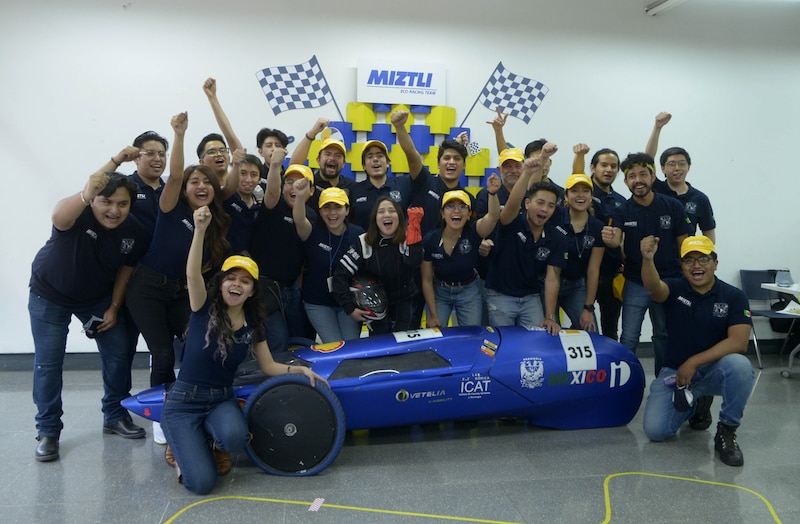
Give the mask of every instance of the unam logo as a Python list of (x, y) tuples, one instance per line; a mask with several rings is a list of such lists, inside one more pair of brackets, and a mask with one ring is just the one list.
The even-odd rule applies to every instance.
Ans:
[(520, 367), (521, 387), (532, 389), (543, 386), (544, 381), (544, 368), (542, 359), (537, 357), (525, 358), (520, 363)]

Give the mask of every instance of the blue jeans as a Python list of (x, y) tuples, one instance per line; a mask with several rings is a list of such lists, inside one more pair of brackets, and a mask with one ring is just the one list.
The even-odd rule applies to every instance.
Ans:
[(183, 485), (190, 491), (198, 495), (207, 494), (213, 489), (218, 476), (216, 463), (212, 450), (212, 443), (219, 449), (229, 452), (235, 452), (244, 448), (249, 441), (249, 430), (232, 387), (216, 388), (195, 385), (177, 380), (168, 391), (164, 406), (161, 422), (165, 435), (181, 471)]
[(325, 343), (359, 338), (361, 333), (361, 324), (345, 313), (341, 307), (332, 307), (321, 305), (308, 303), (304, 303), (306, 313), (311, 323), (319, 336), (322, 343)]
[[(95, 304), (77, 307), (64, 307), (30, 293), (28, 306), (35, 351), (33, 379), (33, 400), (37, 407), (36, 426), (40, 437), (59, 437), (63, 426), (61, 419), (63, 413), (61, 393), (63, 384), (63, 367), (69, 323), (73, 314), (84, 323), (94, 315), (101, 318), (110, 305), (111, 296)], [(99, 351), (104, 389), (102, 408), (105, 423), (110, 424), (130, 415), (119, 403), (130, 395), (131, 383), (131, 369), (135, 348), (131, 343), (124, 315), (120, 314), (116, 325), (109, 330), (98, 334), (95, 340)]]
[[(583, 307), (586, 303), (586, 296), (587, 292), (584, 277), (577, 280), (562, 280), (560, 286), (558, 298), (558, 304), (564, 311), (571, 322), (571, 328), (576, 329), (581, 329), (580, 324), (580, 318), (584, 310)], [(596, 327), (597, 323), (596, 315), (593, 314)]]
[(544, 312), (539, 294), (534, 294), (521, 297), (516, 297), (500, 293), (492, 289), (487, 289), (487, 304), (490, 326), (522, 326), (529, 329), (538, 326), (544, 319)]
[(476, 326), (481, 325), (482, 309), (481, 284), (477, 278), (465, 286), (446, 286), (434, 281), (434, 291), (437, 314), (443, 326), (447, 325), (451, 312), (455, 308), (457, 324), (461, 326)]
[(641, 328), (645, 312), (649, 309), (650, 317), (653, 329), (652, 339), (655, 364), (654, 374), (658, 375), (663, 364), (666, 344), (666, 318), (662, 305), (653, 301), (643, 285), (627, 280), (625, 284), (622, 311), (622, 331), (620, 339), (620, 343), (635, 354), (641, 333)]
[(289, 286), (278, 285), (278, 297), (280, 301), (280, 307), (268, 315), (266, 323), (267, 342), (273, 355), (288, 352), (289, 339), (293, 337), (306, 337), (306, 316), (299, 287), (296, 282)]
[[(722, 403), (719, 420), (725, 424), (736, 426), (740, 425), (746, 403), (751, 393), (754, 381), (754, 371), (750, 362), (744, 355), (736, 353), (727, 355), (714, 363), (697, 368), (704, 376), (689, 387), (696, 401), (702, 396), (722, 395)], [(652, 441), (664, 440), (676, 434), (681, 425), (694, 414), (694, 408), (684, 412), (674, 410), (672, 399), (674, 388), (664, 385), (663, 379), (676, 374), (676, 370), (665, 367), (650, 386), (650, 393), (645, 407), (643, 424), (646, 435)]]

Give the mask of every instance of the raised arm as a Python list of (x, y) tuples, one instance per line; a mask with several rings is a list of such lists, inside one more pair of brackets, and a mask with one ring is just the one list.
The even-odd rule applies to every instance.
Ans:
[(423, 164), (422, 159), (415, 146), (406, 128), (406, 124), (409, 116), (408, 112), (399, 110), (392, 113), (390, 118), (391, 122), (396, 128), (396, 135), (398, 142), (407, 158), (409, 169), (409, 173), (414, 180), (422, 170)]
[(276, 148), (273, 152), (271, 156), (269, 169), (267, 177), (267, 183), (263, 202), (263, 206), (268, 209), (273, 209), (281, 197), (281, 186), (282, 164), (287, 154), (286, 148)]
[(192, 242), (189, 251), (186, 265), (187, 287), (190, 303), (191, 310), (196, 311), (200, 310), (206, 301), (207, 293), (205, 283), (202, 274), (202, 262), (205, 232), (213, 218), (207, 206), (202, 206), (194, 211), (193, 217), (194, 221), (194, 228)]
[(321, 133), (329, 124), (330, 120), (321, 116), (311, 128), (296, 145), (290, 159), (290, 164), (305, 164), (308, 158), (311, 144), (315, 139), (317, 134)]
[(203, 90), (208, 99), (216, 121), (220, 129), (226, 140), (231, 151), (245, 148), (234, 132), (231, 124), (227, 116), (224, 112), (219, 102), (217, 95), (216, 79), (212, 78), (208, 78), (203, 85)]
[(573, 160), (572, 173), (586, 173), (585, 168), (586, 165), (585, 160), (585, 156), (590, 150), (589, 146), (583, 143), (579, 143), (573, 146), (573, 150), (574, 156)]
[(492, 126), (495, 135), (496, 147), (499, 155), (504, 149), (509, 147), (504, 137), (503, 128), (508, 118), (508, 114), (502, 114), (499, 105), (496, 109), (496, 116), (490, 121), (486, 122)]
[(642, 263), (641, 276), (643, 284), (648, 293), (655, 302), (662, 303), (669, 297), (669, 287), (661, 280), (654, 262), (654, 256), (657, 251), (658, 245), (660, 239), (651, 235), (643, 238), (640, 242), (640, 248), (642, 255)]
[(293, 218), (297, 234), (303, 242), (308, 239), (312, 231), (312, 225), (306, 214), (306, 202), (310, 194), (311, 189), (309, 181), (305, 178), (297, 180), (294, 184), (294, 188), (296, 192), (296, 196), (293, 206)]
[(246, 149), (237, 149), (233, 151), (232, 158), (232, 168), (226, 181), (226, 185), (221, 188), (221, 201), (223, 202), (230, 198), (233, 194), (237, 192), (239, 187), (241, 166), (247, 153)]
[(521, 175), (514, 185), (502, 210), (500, 216), (500, 224), (507, 225), (514, 221), (519, 214), (520, 207), (525, 196), (529, 182), (532, 176), (541, 172), (543, 161), (537, 157), (532, 157), (524, 161)]
[(112, 156), (93, 174), (89, 178), (81, 191), (61, 200), (56, 204), (51, 217), (52, 223), (57, 230), (64, 231), (70, 229), (86, 207), (90, 205), (92, 201), (105, 187), (109, 179), (107, 172), (112, 172), (124, 162), (132, 161), (139, 156), (139, 149), (132, 146), (127, 146), (118, 153)]
[(645, 153), (646, 153), (655, 159), (658, 151), (658, 145), (661, 131), (664, 125), (666, 125), (671, 119), (671, 114), (666, 112), (660, 112), (655, 118), (654, 126), (648, 139), (645, 149)]
[(171, 126), (174, 131), (173, 146), (169, 163), (169, 175), (166, 182), (159, 200), (159, 207), (163, 213), (167, 213), (173, 210), (178, 202), (183, 181), (184, 157), (184, 143), (185, 133), (188, 127), (188, 112), (182, 112), (172, 117), (171, 122)]
[(497, 191), (501, 188), (502, 182), (500, 178), (496, 173), (492, 173), (487, 180), (486, 184), (486, 188), (488, 195), (488, 213), (476, 221), (476, 230), (481, 238), (485, 238), (491, 234), (500, 218), (500, 205)]

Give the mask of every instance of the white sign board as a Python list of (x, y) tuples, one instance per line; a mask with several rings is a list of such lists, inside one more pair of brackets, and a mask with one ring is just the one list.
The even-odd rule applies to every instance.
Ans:
[(429, 106), (438, 105), (446, 105), (446, 71), (444, 65), (388, 61), (384, 59), (362, 59), (358, 61), (357, 76), (357, 101), (390, 104), (425, 105)]

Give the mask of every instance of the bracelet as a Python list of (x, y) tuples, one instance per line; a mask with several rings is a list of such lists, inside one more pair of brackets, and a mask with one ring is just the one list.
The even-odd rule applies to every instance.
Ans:
[(119, 167), (121, 164), (115, 161), (112, 155), (110, 158), (111, 162), (115, 164), (115, 166)]
[(309, 136), (308, 132), (307, 134), (306, 132), (305, 137), (310, 141), (314, 141), (314, 137), (313, 136)]
[(79, 192), (80, 198), (84, 206), (87, 207), (90, 205), (90, 201), (89, 203), (85, 198), (83, 194), (83, 191), (81, 191)]

